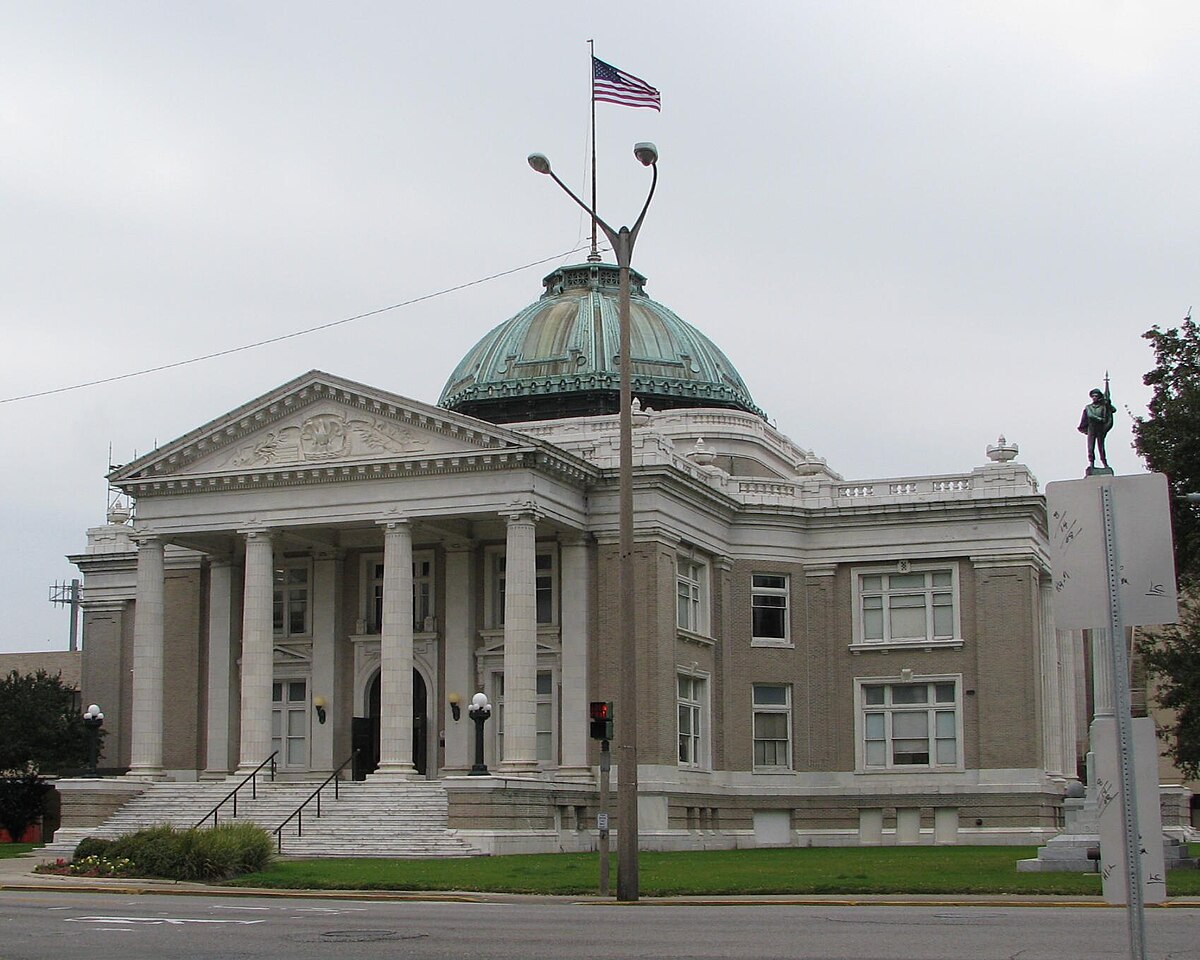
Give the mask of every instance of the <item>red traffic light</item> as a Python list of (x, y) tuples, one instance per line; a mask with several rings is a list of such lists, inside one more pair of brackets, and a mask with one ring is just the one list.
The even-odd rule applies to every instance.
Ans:
[(595, 701), (590, 703), (589, 716), (592, 721), (607, 721), (612, 719), (612, 703), (604, 701)]

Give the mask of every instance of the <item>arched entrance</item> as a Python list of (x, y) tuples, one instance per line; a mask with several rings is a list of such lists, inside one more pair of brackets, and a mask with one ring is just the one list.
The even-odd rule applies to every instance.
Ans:
[[(366, 700), (367, 717), (353, 717), (352, 745), (359, 753), (354, 769), (354, 778), (361, 780), (378, 768), (381, 752), (380, 712), (381, 706), (381, 676), (377, 672), (369, 687)], [(419, 776), (427, 776), (428, 732), (427, 687), (421, 674), (414, 668), (413, 673), (413, 764)]]

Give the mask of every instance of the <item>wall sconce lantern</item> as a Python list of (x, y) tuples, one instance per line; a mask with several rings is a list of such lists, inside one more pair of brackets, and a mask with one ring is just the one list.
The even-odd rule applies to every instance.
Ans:
[(324, 697), (318, 696), (313, 699), (313, 706), (316, 713), (319, 724), (326, 724), (326, 711), (327, 703)]
[(452, 717), (455, 722), (459, 721), (461, 716), (461, 708), (460, 704), (461, 700), (459, 693), (451, 692), (448, 696), (448, 700), (451, 710)]

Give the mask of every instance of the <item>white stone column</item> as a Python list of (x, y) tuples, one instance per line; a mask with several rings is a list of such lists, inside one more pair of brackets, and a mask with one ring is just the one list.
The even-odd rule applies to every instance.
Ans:
[(1040, 722), (1042, 727), (1043, 765), (1047, 773), (1062, 775), (1066, 773), (1060, 721), (1062, 706), (1060, 699), (1061, 689), (1059, 678), (1059, 653), (1052, 615), (1052, 586), (1048, 573), (1039, 579), (1039, 623), (1038, 642), (1040, 654), (1041, 700)]
[(535, 536), (536, 526), (533, 512), (521, 511), (508, 516), (506, 540), (503, 667), (504, 671), (504, 723), (503, 756), (499, 771), (507, 775), (533, 772), (538, 769), (536, 746), (536, 691), (537, 641), (535, 564), (536, 560)]
[(208, 657), (207, 694), (206, 765), (203, 776), (209, 779), (221, 779), (232, 771), (230, 749), (232, 670), (232, 563), (229, 557), (213, 557), (209, 565)]
[(383, 523), (385, 536), (382, 629), (380, 641), (381, 661), (381, 697), (380, 712), (381, 744), (380, 763), (374, 777), (411, 778), (417, 776), (413, 762), (413, 580), (412, 534), (408, 521), (392, 520)]
[(241, 697), (240, 755), (238, 773), (247, 774), (265, 760), (272, 751), (271, 729), (274, 631), (273, 625), (274, 569), (272, 534), (268, 531), (250, 531), (245, 534), (246, 548), (240, 693)]
[(162, 778), (163, 772), (164, 580), (164, 543), (158, 537), (147, 535), (136, 538), (138, 546), (134, 635), (132, 726), (131, 733), (131, 763), (128, 775), (137, 778)]
[[(337, 693), (335, 653), (336, 638), (340, 634), (339, 599), (341, 592), (342, 556), (334, 551), (324, 551), (316, 555), (313, 566), (312, 627), (312, 664), (310, 698), (313, 708), (310, 712), (311, 733), (309, 767), (311, 772), (329, 774), (346, 756), (334, 757), (334, 743), (335, 717), (339, 713)], [(314, 703), (319, 696), (325, 700), (325, 723), (321, 723)]]
[(475, 609), (472, 592), (473, 543), (447, 543), (445, 558), (445, 695), (459, 694), (460, 717), (456, 722), (444, 696), (445, 763), (442, 772), (453, 775), (465, 774), (473, 762), (474, 726), (466, 709), (476, 691), (474, 663)]
[(565, 778), (589, 779), (592, 775), (587, 760), (588, 738), (588, 648), (591, 601), (589, 564), (590, 550), (587, 539), (581, 537), (564, 543), (561, 548), (561, 601), (560, 605), (561, 641), (561, 680), (560, 731), (561, 763), (558, 774)]
[(1093, 718), (1115, 716), (1115, 706), (1113, 702), (1112, 669), (1112, 656), (1110, 631), (1106, 629), (1094, 628), (1089, 631), (1091, 642), (1091, 660), (1093, 695)]

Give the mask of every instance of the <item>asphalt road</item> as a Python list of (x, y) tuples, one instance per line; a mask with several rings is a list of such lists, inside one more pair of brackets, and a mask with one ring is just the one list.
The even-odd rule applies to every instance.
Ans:
[[(653, 905), (623, 906), (532, 900), (510, 903), (457, 903), (182, 896), (0, 891), (0, 959), (5, 960), (152, 960), (353, 958), (521, 960), (720, 958), (811, 960), (1101, 960), (1130, 957), (1125, 914), (1120, 908), (1032, 907)], [(1200, 909), (1166, 909), (1147, 912), (1149, 957), (1200, 960)]]

